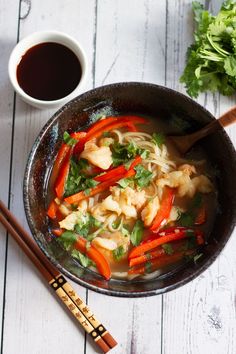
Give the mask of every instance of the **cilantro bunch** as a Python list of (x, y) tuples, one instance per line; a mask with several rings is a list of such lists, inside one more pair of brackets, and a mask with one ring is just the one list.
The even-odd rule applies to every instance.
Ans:
[(180, 79), (180, 82), (184, 83), (189, 95), (196, 98), (200, 92), (211, 91), (213, 92), (218, 91), (224, 95), (232, 95), (236, 90), (236, 2), (232, 0), (226, 0), (223, 4), (217, 16), (213, 16), (209, 12), (205, 10), (201, 4), (195, 1), (192, 3), (196, 25), (196, 29), (194, 34), (195, 42), (188, 48), (187, 55), (187, 63), (183, 74)]

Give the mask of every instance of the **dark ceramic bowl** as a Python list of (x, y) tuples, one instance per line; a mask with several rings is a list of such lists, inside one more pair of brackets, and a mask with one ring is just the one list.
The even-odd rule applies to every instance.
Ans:
[[(151, 84), (141, 83), (119, 83), (98, 88), (85, 93), (71, 101), (54, 114), (41, 131), (34, 144), (27, 163), (24, 181), (24, 202), (27, 219), (33, 235), (40, 248), (59, 270), (77, 283), (95, 291), (110, 295), (129, 297), (138, 297), (159, 294), (172, 290), (190, 281), (209, 267), (223, 249), (234, 228), (236, 219), (236, 184), (232, 176), (236, 176), (236, 154), (234, 148), (227, 135), (223, 129), (203, 140), (199, 143), (206, 150), (210, 160), (219, 172), (216, 179), (218, 194), (218, 202), (220, 207), (209, 237), (208, 243), (202, 250), (203, 256), (195, 263), (189, 262), (171, 272), (152, 280), (127, 281), (115, 280), (106, 281), (99, 275), (83, 268), (66, 253), (60, 247), (51, 234), (49, 221), (45, 213), (48, 181), (52, 165), (61, 143), (61, 138), (65, 130), (74, 131), (88, 126), (97, 113), (114, 114), (139, 114), (154, 117), (159, 117), (173, 126), (172, 133), (184, 133), (193, 131), (210, 122), (214, 117), (205, 109), (189, 98), (177, 92), (167, 88)], [(179, 122), (184, 129), (178, 130)]]

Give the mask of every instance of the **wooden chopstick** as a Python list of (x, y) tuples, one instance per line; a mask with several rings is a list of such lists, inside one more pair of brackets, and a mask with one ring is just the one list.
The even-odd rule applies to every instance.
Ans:
[(58, 270), (52, 265), (44, 254), (43, 254), (29, 234), (25, 231), (13, 214), (9, 211), (0, 199), (0, 221), (13, 237), (18, 244), (38, 269), (60, 298), (70, 311), (77, 319), (87, 333), (89, 333), (97, 345), (106, 353), (118, 343), (115, 340), (102, 324), (95, 316), (82, 300), (76, 293), (72, 287)]

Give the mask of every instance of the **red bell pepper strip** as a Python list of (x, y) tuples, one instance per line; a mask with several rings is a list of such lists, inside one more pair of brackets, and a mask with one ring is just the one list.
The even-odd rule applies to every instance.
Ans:
[(130, 253), (129, 255), (129, 259), (132, 258), (142, 255), (146, 252), (147, 252), (165, 243), (169, 243), (170, 242), (175, 241), (189, 237), (188, 233), (184, 231), (181, 231), (177, 233), (176, 232), (168, 234), (164, 236), (161, 236), (151, 241), (133, 248)]
[[(64, 160), (66, 157), (71, 148), (72, 147), (68, 145), (64, 143), (63, 143), (60, 148), (57, 155), (56, 159), (54, 163), (51, 178), (53, 180), (55, 180), (58, 175), (58, 173), (62, 164), (63, 164)], [(86, 136), (86, 132), (75, 132), (70, 135), (70, 136), (75, 139), (78, 140)]]
[(60, 199), (63, 197), (65, 188), (66, 181), (69, 173), (70, 165), (70, 161), (71, 153), (72, 149), (70, 149), (67, 154), (62, 165), (60, 170), (59, 171), (58, 176), (56, 180), (55, 187), (56, 196)]
[(116, 117), (108, 117), (104, 119), (101, 119), (90, 126), (90, 127), (87, 131), (87, 133), (89, 136), (94, 133), (94, 132), (103, 128), (105, 132), (105, 126), (118, 120), (120, 118)]
[(204, 204), (199, 210), (195, 219), (194, 224), (197, 225), (201, 225), (205, 223), (206, 221), (206, 208)]
[(125, 121), (132, 123), (130, 124), (139, 123), (144, 123), (148, 121), (143, 118), (138, 116), (113, 116), (102, 119), (94, 123), (87, 131), (88, 137), (94, 133), (96, 131), (103, 129), (106, 131), (105, 127), (111, 123), (113, 123), (120, 120), (127, 120)]
[(132, 123), (130, 123), (127, 127), (128, 131), (133, 132), (137, 132), (138, 130), (134, 124)]
[(74, 132), (70, 134), (71, 137), (76, 140), (79, 140), (83, 138), (87, 135), (87, 133), (82, 131), (78, 131), (80, 132)]
[(53, 229), (52, 232), (54, 235), (58, 237), (62, 235), (63, 231), (63, 230), (59, 228), (57, 229)]
[[(153, 259), (158, 258), (166, 254), (164, 247), (160, 246), (158, 248), (143, 255), (133, 258), (129, 259), (129, 266), (132, 267), (143, 263), (148, 261), (149, 260)], [(190, 248), (194, 248), (197, 246), (192, 246), (188, 244), (188, 240), (181, 240), (170, 243), (172, 252), (171, 254), (176, 252), (183, 251), (184, 249), (188, 250)], [(196, 240), (198, 245), (201, 245), (203, 240), (203, 244), (204, 242), (203, 238), (201, 239), (196, 235)]]
[(57, 176), (59, 171), (59, 170), (66, 156), (70, 150), (71, 147), (68, 145), (64, 143), (63, 143), (60, 148), (57, 155), (56, 159), (54, 163), (51, 177), (54, 181)]
[(64, 201), (70, 204), (78, 203), (82, 200), (87, 199), (106, 190), (110, 187), (114, 185), (117, 181), (123, 178), (128, 178), (134, 175), (135, 175), (136, 172), (133, 170), (129, 170), (122, 176), (118, 176), (113, 178), (108, 181), (105, 181), (97, 185), (96, 187), (92, 188), (91, 189), (89, 194), (88, 195), (83, 192), (85, 191), (82, 191), (66, 198), (65, 197)]
[(181, 260), (186, 256), (192, 255), (195, 251), (194, 250), (190, 250), (188, 251), (184, 251), (180, 252), (170, 255), (165, 255), (158, 258), (147, 261), (144, 265), (140, 265), (136, 267), (133, 267), (129, 269), (128, 274), (138, 274), (142, 275), (143, 274), (150, 273), (158, 269), (175, 263)]
[(139, 257), (131, 258), (129, 261), (129, 266), (132, 267), (143, 263), (148, 261), (152, 259), (154, 259), (163, 255), (165, 255), (165, 250), (161, 247), (151, 252), (147, 253), (143, 255), (137, 256)]
[[(121, 118), (112, 120), (113, 121), (106, 125), (105, 124), (106, 119), (99, 121), (102, 125), (101, 129), (98, 124), (96, 127), (96, 129), (92, 129), (87, 133), (86, 137), (82, 139), (76, 144), (75, 149), (75, 154), (79, 154), (83, 151), (85, 143), (90, 140), (99, 137), (105, 131), (109, 131), (120, 128), (127, 127), (131, 127), (132, 129), (133, 124), (143, 124), (148, 122), (147, 120), (141, 117), (135, 116), (126, 116)], [(109, 119), (111, 118), (106, 118)]]
[(174, 190), (168, 187), (165, 187), (163, 194), (162, 201), (161, 200), (160, 208), (157, 213), (150, 228), (151, 231), (153, 232), (157, 232), (161, 226), (164, 220), (168, 219), (169, 215), (170, 215), (171, 209), (173, 203), (174, 197)]
[[(103, 182), (112, 179), (118, 175), (126, 174), (127, 170), (122, 164), (121, 166), (119, 166), (110, 170), (106, 173), (102, 175), (98, 176), (97, 175), (94, 179), (98, 182)], [(141, 163), (142, 159), (140, 156), (137, 156), (131, 164), (130, 167), (130, 169), (132, 169), (137, 165)]]
[(79, 237), (77, 241), (75, 242), (74, 246), (77, 250), (86, 255), (95, 263), (98, 270), (101, 275), (105, 277), (106, 280), (109, 280), (111, 276), (111, 270), (108, 262), (101, 252), (99, 252), (94, 246), (90, 245), (87, 248), (87, 242), (84, 238), (80, 237)]
[(144, 119), (140, 117), (134, 117), (134, 118), (131, 123), (127, 118), (122, 118), (109, 124), (104, 127), (106, 128), (102, 128), (100, 130), (96, 130), (95, 132), (91, 134), (87, 134), (86, 139), (86, 141), (90, 140), (99, 136), (104, 132), (104, 129), (106, 130), (105, 131), (109, 131), (129, 126), (132, 124), (136, 123), (139, 124), (148, 122)]
[(188, 231), (193, 232), (194, 230), (193, 228), (189, 227), (174, 226), (172, 227), (167, 227), (169, 228), (159, 230), (158, 233), (153, 233), (146, 236), (140, 244), (141, 245), (156, 239), (161, 236), (165, 236), (165, 235), (174, 233), (175, 232), (183, 231), (187, 232)]
[(52, 219), (55, 219), (56, 217), (57, 212), (58, 208), (58, 206), (54, 200), (50, 203), (50, 204), (47, 211), (47, 215)]

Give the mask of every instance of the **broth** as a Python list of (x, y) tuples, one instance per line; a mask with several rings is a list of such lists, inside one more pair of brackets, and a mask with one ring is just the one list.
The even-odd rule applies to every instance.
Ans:
[(217, 203), (212, 171), (204, 151), (196, 148), (185, 158), (180, 156), (168, 140), (168, 127), (147, 118), (132, 116), (104, 117), (104, 118), (90, 126), (86, 133), (66, 133), (65, 140), (57, 156), (52, 173), (49, 191), (50, 199), (55, 198), (49, 205), (48, 214), (52, 219), (54, 231), (62, 245), (67, 248), (74, 258), (81, 264), (99, 272), (107, 279), (111, 276), (127, 279), (138, 277), (145, 277), (149, 273), (157, 275), (156, 271), (164, 272), (187, 258), (199, 257), (199, 251), (206, 241), (214, 220)]

